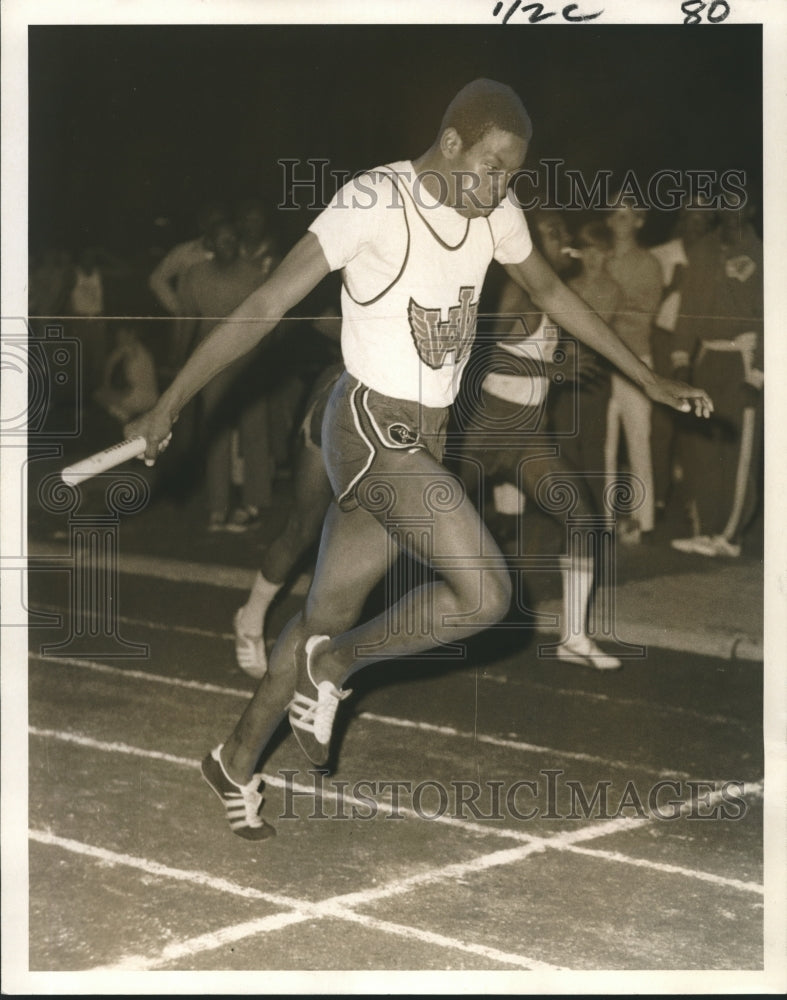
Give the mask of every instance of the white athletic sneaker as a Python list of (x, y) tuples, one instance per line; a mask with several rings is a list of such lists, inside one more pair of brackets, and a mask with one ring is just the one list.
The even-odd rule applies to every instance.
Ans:
[(714, 535), (709, 540), (709, 544), (697, 550), (702, 554), (710, 556), (722, 556), (736, 558), (740, 556), (741, 552), (741, 546), (730, 542), (723, 535)]
[(244, 633), (241, 628), (241, 622), (242, 608), (236, 612), (233, 620), (236, 660), (239, 667), (252, 677), (258, 680), (262, 678), (267, 671), (267, 658), (263, 635), (252, 635)]
[(734, 558), (740, 557), (741, 551), (741, 546), (730, 542), (720, 534), (715, 536), (698, 536), (686, 539), (674, 539), (671, 543), (672, 547), (680, 551), (711, 557), (724, 556)]
[(298, 670), (295, 693), (289, 705), (289, 720), (294, 734), (303, 751), (312, 763), (321, 766), (328, 762), (330, 742), (334, 721), (339, 702), (351, 694), (351, 690), (341, 691), (331, 681), (314, 682), (311, 671), (311, 661), (318, 647), (330, 642), (330, 636), (311, 636), (305, 643), (298, 657)]
[(692, 554), (705, 554), (702, 548), (707, 548), (710, 542), (710, 536), (696, 536), (685, 538), (672, 539), (670, 543), (671, 547), (682, 552)]
[(574, 663), (597, 670), (616, 670), (622, 667), (620, 659), (603, 651), (593, 640), (586, 636), (579, 636), (558, 645), (554, 651), (555, 657), (564, 661)]

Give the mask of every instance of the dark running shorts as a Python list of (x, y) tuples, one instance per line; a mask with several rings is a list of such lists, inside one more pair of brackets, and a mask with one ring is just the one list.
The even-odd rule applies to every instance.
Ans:
[(336, 383), (327, 405), (322, 430), (323, 453), (327, 472), (338, 504), (344, 510), (351, 510), (359, 505), (357, 490), (362, 479), (369, 474), (383, 474), (396, 463), (396, 457), (423, 450), (440, 463), (444, 452), (449, 409), (425, 407), (416, 402), (388, 397), (368, 388), (345, 371)]
[(304, 415), (301, 425), (301, 429), (304, 435), (304, 443), (308, 448), (320, 450), (322, 441), (321, 440), (322, 424), (327, 403), (335, 384), (343, 370), (343, 365), (337, 364), (330, 366), (320, 373), (316, 378), (306, 403)]

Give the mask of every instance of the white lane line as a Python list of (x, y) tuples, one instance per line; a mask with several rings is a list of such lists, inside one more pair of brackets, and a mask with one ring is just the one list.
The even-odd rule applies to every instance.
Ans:
[(496, 737), (425, 722), (385, 716), (369, 712), (360, 712), (356, 717), (379, 723), (448, 736), (525, 752), (539, 754), (597, 764), (630, 771), (633, 767), (640, 772), (659, 777), (667, 776), (687, 779), (691, 776), (686, 772), (658, 769), (629, 761), (621, 761), (576, 751), (559, 750), (555, 748), (537, 745), (507, 738)]
[(178, 869), (141, 857), (117, 852), (57, 835), (48, 830), (32, 829), (28, 831), (29, 839), (42, 844), (53, 846), (112, 865), (130, 867), (154, 876), (188, 882), (200, 888), (205, 888), (255, 901), (264, 901), (280, 907), (297, 908), (303, 904), (301, 900), (277, 894), (265, 892), (258, 889), (213, 876), (203, 871)]
[[(119, 624), (124, 624), (143, 627), (155, 631), (174, 632), (206, 638), (225, 640), (234, 640), (234, 635), (230, 633), (223, 633), (208, 629), (174, 623), (166, 623), (122, 615), (117, 615), (115, 619)], [(70, 612), (60, 604), (36, 603), (32, 610), (36, 612), (46, 612), (59, 614), (62, 619)], [(87, 613), (85, 617), (103, 619), (105, 612), (96, 610), (93, 614)]]
[[(729, 659), (761, 661), (763, 656), (761, 635), (753, 637), (739, 634), (698, 633), (687, 630), (654, 628), (651, 622), (633, 621), (623, 630), (630, 632), (634, 640), (649, 646)], [(233, 566), (189, 562), (156, 556), (132, 554), (123, 552), (118, 567), (120, 573), (149, 577), (180, 583), (198, 583), (245, 591), (251, 587), (256, 570)], [(51, 556), (68, 559), (72, 554), (69, 546), (61, 543), (29, 540), (27, 553), (31, 556)], [(311, 579), (311, 574), (302, 574), (290, 592), (302, 597), (307, 592)], [(536, 610), (543, 614), (552, 614), (554, 602), (547, 601)], [(554, 628), (547, 624), (539, 633), (553, 634)]]
[[(605, 860), (634, 865), (656, 871), (673, 873), (723, 886), (762, 894), (764, 888), (758, 883), (746, 882), (692, 869), (687, 869), (600, 849), (582, 849), (577, 846), (581, 842), (636, 829), (653, 821), (647, 817), (618, 817), (546, 837), (498, 827), (486, 826), (452, 816), (444, 816), (427, 819), (401, 804), (399, 810), (403, 815), (426, 822), (445, 823), (462, 831), (519, 841), (523, 846), (505, 849), (485, 856), (487, 866), (498, 864), (497, 858), (504, 859), (502, 863), (510, 863), (508, 859), (546, 850), (566, 850), (598, 857)], [(80, 734), (41, 729), (31, 726), (28, 731), (35, 736), (55, 739), (106, 752), (115, 752), (159, 760), (195, 769), (199, 766), (199, 761), (123, 744), (100, 741)], [(375, 899), (380, 892), (393, 894), (406, 891), (430, 878), (428, 871), (393, 883), (394, 888), (373, 890)], [(314, 787), (289, 782), (291, 790), (309, 795), (319, 794), (321, 798), (337, 801), (336, 794), (327, 789), (316, 793)], [(741, 796), (760, 797), (763, 791), (762, 782), (743, 785)], [(356, 905), (369, 900), (368, 894), (353, 893), (339, 898), (340, 902)], [(475, 862), (460, 862), (449, 867), (451, 877), (460, 878), (469, 871), (465, 866)], [(284, 788), (286, 782), (277, 775), (263, 774), (263, 778), (270, 787)], [(710, 808), (722, 800), (722, 791), (711, 793), (703, 807)], [(345, 794), (341, 802), (368, 807), (368, 803)], [(692, 808), (688, 803), (681, 806), (682, 813)]]
[[(764, 896), (764, 886), (760, 883), (745, 881), (698, 870), (637, 857), (599, 848), (580, 847), (575, 842), (563, 848), (567, 851), (604, 860), (611, 861), (677, 875), (694, 878), (729, 888)], [(740, 790), (740, 797), (747, 800), (761, 799), (764, 793), (764, 781), (744, 783)], [(708, 811), (727, 801), (722, 790), (715, 790), (702, 799), (702, 809)], [(696, 804), (689, 802), (683, 802), (678, 811), (680, 816), (692, 815), (696, 809)]]
[[(552, 696), (582, 699), (606, 703), (619, 707), (644, 708), (664, 716), (678, 715), (704, 722), (731, 727), (747, 732), (750, 727), (738, 718), (731, 718), (717, 713), (709, 714), (680, 706), (664, 705), (646, 701), (575, 689), (554, 688), (533, 680), (518, 682), (526, 688), (543, 691)], [(119, 623), (142, 627), (154, 631), (173, 632), (230, 642), (234, 641), (234, 634), (196, 627), (176, 624), (169, 624), (120, 615), (116, 618)], [(63, 613), (61, 605), (41, 603), (36, 605), (35, 611), (55, 613)], [(484, 673), (480, 676), (480, 680), (502, 684), (511, 683), (507, 677)], [(54, 657), (47, 657), (32, 653), (30, 655), (45, 660), (54, 660)]]
[[(58, 740), (95, 750), (118, 753), (163, 761), (195, 769), (200, 767), (200, 761), (132, 746), (124, 743), (102, 741), (82, 734), (28, 726), (30, 735)], [(465, 833), (497, 837), (529, 844), (544, 839), (533, 835), (497, 826), (492, 827), (450, 815), (439, 815), (425, 820), (417, 811), (400, 803), (397, 807), (397, 813), (404, 817), (455, 827)], [(338, 794), (332, 789), (319, 786), (308, 786), (298, 782), (288, 781), (277, 774), (263, 773), (262, 778), (270, 788), (288, 789), (292, 795), (311, 797), (330, 802), (342, 807), (353, 806), (361, 808), (366, 816), (370, 806), (369, 802), (345, 792)], [(380, 812), (389, 803), (369, 795), (369, 799), (376, 804)]]
[(558, 688), (532, 680), (521, 683), (528, 688), (561, 697), (568, 697), (612, 704), (617, 707), (644, 708), (649, 712), (664, 715), (679, 715), (705, 722), (730, 726), (748, 732), (752, 727), (739, 718), (731, 718), (717, 713), (709, 714), (681, 706), (660, 704), (635, 698), (625, 698), (617, 695), (613, 696), (604, 693), (587, 691), (579, 688), (568, 689)]
[(390, 897), (406, 894), (416, 889), (428, 887), (447, 880), (455, 882), (460, 881), (470, 875), (485, 871), (492, 868), (516, 863), (536, 854), (543, 853), (546, 849), (546, 840), (542, 837), (538, 843), (534, 842), (521, 846), (499, 850), (461, 862), (455, 862), (438, 869), (430, 869), (394, 880), (384, 886), (347, 893), (336, 898), (334, 902), (339, 905), (352, 908), (373, 904)]
[(230, 926), (198, 936), (170, 943), (156, 956), (136, 955), (125, 956), (116, 963), (89, 969), (91, 973), (122, 971), (150, 971), (193, 956), (249, 938), (280, 930), (288, 926), (310, 920), (337, 919), (360, 925), (365, 928), (431, 945), (484, 957), (499, 963), (533, 971), (567, 971), (564, 967), (556, 966), (524, 955), (506, 952), (487, 946), (453, 938), (415, 927), (383, 920), (334, 905), (328, 901), (308, 911), (280, 913)]
[[(626, 624), (620, 623), (633, 641), (647, 646), (741, 661), (746, 660), (759, 662), (763, 659), (762, 635), (747, 636), (740, 633), (700, 632), (653, 626), (652, 622), (634, 620)], [(167, 580), (178, 583), (198, 583), (244, 591), (249, 591), (257, 570), (233, 566), (189, 562), (155, 556), (134, 554), (122, 552), (118, 567), (120, 573)], [(33, 556), (52, 556), (63, 559), (72, 557), (70, 546), (54, 541), (45, 542), (33, 539), (28, 542), (28, 555)], [(292, 595), (305, 596), (311, 581), (311, 573), (301, 575), (290, 590)], [(555, 614), (555, 601), (546, 601), (536, 609), (541, 614)], [(555, 628), (549, 624), (538, 630), (539, 634), (555, 634)]]
[[(355, 718), (389, 726), (418, 730), (450, 737), (465, 739), (527, 753), (547, 755), (554, 759), (576, 760), (628, 771), (635, 770), (640, 773), (660, 778), (672, 777), (685, 780), (692, 776), (686, 772), (657, 768), (644, 764), (605, 758), (600, 756), (532, 744), (521, 741), (464, 731), (452, 727), (382, 715), (369, 712), (359, 712)], [(148, 672), (110, 666), (78, 658), (47, 656), (30, 651), (29, 658), (48, 664), (70, 666), (112, 676), (145, 681), (210, 693), (218, 693), (247, 700), (253, 695), (251, 691), (161, 675)]]
[(247, 699), (251, 697), (253, 691), (228, 687), (224, 685), (220, 685), (169, 676), (160, 675), (146, 671), (116, 667), (81, 658), (48, 656), (31, 652), (28, 658), (52, 665), (58, 665), (74, 667), (113, 677), (117, 679), (125, 678), (161, 684), (213, 694), (220, 694)]
[(504, 865), (515, 863), (528, 857), (551, 849), (564, 850), (570, 845), (636, 828), (645, 824), (649, 821), (623, 817), (598, 824), (595, 828), (589, 826), (574, 830), (563, 831), (551, 837), (532, 837), (532, 842), (521, 846), (501, 849), (466, 861), (452, 863), (441, 868), (424, 871), (393, 881), (386, 886), (353, 892), (337, 897), (335, 901), (344, 906), (356, 907), (369, 904), (445, 880), (460, 881), (470, 875)]
[(637, 867), (643, 867), (653, 871), (693, 878), (720, 886), (764, 896), (764, 888), (761, 884), (750, 882), (661, 862), (636, 857), (612, 851), (569, 845), (563, 848), (569, 852)]
[[(240, 567), (190, 562), (181, 560), (130, 554), (123, 551), (118, 561), (119, 573), (149, 577), (180, 583), (199, 583), (242, 590), (249, 590), (256, 574), (256, 569), (245, 569)], [(28, 553), (32, 556), (47, 556), (68, 557), (72, 554), (69, 545), (56, 542), (44, 542), (31, 540), (28, 545)], [(88, 565), (95, 563), (95, 557), (88, 553)]]
[(169, 943), (158, 955), (126, 955), (115, 963), (86, 970), (91, 973), (153, 971), (176, 961), (188, 959), (212, 950), (234, 944), (251, 937), (280, 930), (285, 927), (312, 919), (312, 915), (308, 913), (288, 911), (229, 926), (194, 937)]
[(513, 953), (504, 952), (488, 946), (466, 942), (412, 926), (394, 923), (365, 915), (357, 914), (350, 910), (346, 910), (341, 913), (342, 919), (356, 922), (370, 929), (445, 948), (458, 950), (495, 961), (533, 971), (555, 972), (560, 971), (568, 971), (567, 967), (553, 965), (531, 958)]
[(522, 968), (554, 971), (561, 968), (520, 954), (504, 952), (497, 949), (356, 913), (348, 907), (353, 904), (369, 904), (421, 885), (433, 884), (494, 866), (518, 861), (533, 852), (522, 848), (481, 856), (469, 862), (432, 870), (364, 892), (333, 897), (314, 903), (247, 887), (199, 871), (178, 869), (143, 858), (114, 851), (59, 836), (44, 830), (30, 830), (29, 838), (38, 843), (59, 848), (112, 865), (129, 867), (158, 877), (169, 878), (248, 899), (267, 902), (287, 908), (287, 912), (276, 913), (169, 944), (156, 956), (128, 955), (114, 963), (90, 971), (148, 970), (253, 936), (278, 930), (296, 923), (314, 919), (335, 918), (349, 921), (372, 929), (482, 956)]
[(143, 749), (119, 742), (110, 742), (98, 740), (82, 734), (40, 728), (32, 725), (27, 727), (30, 734), (38, 737), (56, 739), (64, 742), (76, 744), (88, 748), (113, 753), (120, 753), (163, 761), (181, 766), (196, 768), (200, 763), (190, 758), (186, 758), (158, 751)]

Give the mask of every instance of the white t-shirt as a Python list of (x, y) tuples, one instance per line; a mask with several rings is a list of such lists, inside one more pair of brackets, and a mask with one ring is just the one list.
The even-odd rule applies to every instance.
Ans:
[(332, 270), (343, 269), (342, 310), (342, 349), (346, 370), (364, 384), (387, 396), (417, 401), (428, 407), (445, 407), (454, 400), (475, 334), (479, 296), (489, 263), (494, 258), (502, 264), (519, 263), (528, 257), (533, 247), (523, 213), (507, 198), (486, 218), (467, 219), (430, 196), (418, 179), (411, 161), (401, 161), (362, 175), (344, 186), (311, 226)]

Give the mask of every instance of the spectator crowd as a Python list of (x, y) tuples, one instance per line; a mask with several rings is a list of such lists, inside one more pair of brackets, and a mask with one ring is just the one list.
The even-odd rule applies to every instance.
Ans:
[[(485, 520), (503, 542), (527, 535), (537, 502), (537, 464), (522, 461), (536, 441), (558, 453), (563, 464), (583, 479), (588, 509), (604, 513), (620, 476), (635, 484), (639, 501), (630, 515), (616, 518), (616, 531), (622, 544), (642, 547), (653, 543), (656, 524), (679, 505), (678, 530), (669, 542), (677, 551), (713, 558), (737, 558), (761, 504), (764, 363), (762, 249), (753, 202), (718, 212), (700, 201), (676, 212), (670, 238), (654, 245), (645, 241), (649, 213), (623, 197), (614, 209), (574, 218), (570, 212), (538, 210), (527, 214), (535, 244), (563, 278), (650, 368), (706, 389), (715, 403), (712, 419), (703, 422), (650, 403), (644, 393), (567, 335), (517, 288), (505, 284), (486, 309), (501, 336), (493, 349), (479, 341), (473, 365), (482, 371), (483, 391), (469, 403), (474, 434), (500, 426), (501, 415), (518, 407), (528, 415), (495, 463), (459, 441), (459, 471), (482, 502)], [(142, 260), (122, 259), (100, 248), (45, 248), (30, 258), (29, 313), (34, 332), (59, 322), (81, 347), (81, 406), (97, 409), (110, 421), (107, 444), (118, 439), (123, 425), (152, 406), (160, 391), (202, 339), (270, 276), (283, 254), (264, 204), (250, 199), (232, 208), (208, 204), (199, 214), (193, 236)], [(290, 474), (305, 403), (316, 380), (339, 359), (338, 323), (330, 321), (339, 298), (331, 287), (321, 301), (308, 303), (311, 316), (288, 318), (262, 346), (214, 379), (181, 413), (172, 447), (163, 466), (160, 488), (178, 493), (189, 483), (204, 491), (206, 530), (242, 532), (252, 529), (272, 501), (277, 480)], [(310, 330), (305, 342), (284, 329), (295, 322)]]

